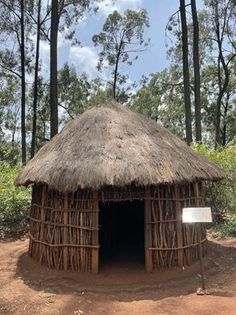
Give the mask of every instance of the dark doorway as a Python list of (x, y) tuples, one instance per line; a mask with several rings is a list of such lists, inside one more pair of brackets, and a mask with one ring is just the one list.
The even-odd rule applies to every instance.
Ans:
[(101, 265), (109, 263), (118, 263), (122, 265), (126, 264), (135, 263), (144, 266), (144, 213), (144, 202), (139, 200), (135, 201), (115, 202), (101, 203), (99, 204), (100, 216), (100, 233), (99, 237), (100, 241), (100, 261)]

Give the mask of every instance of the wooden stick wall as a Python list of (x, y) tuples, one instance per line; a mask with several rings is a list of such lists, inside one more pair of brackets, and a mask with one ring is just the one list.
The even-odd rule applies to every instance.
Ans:
[[(177, 186), (168, 185), (162, 185), (150, 187), (139, 187), (131, 186), (119, 188), (109, 187), (99, 191), (87, 190), (78, 190), (77, 192), (64, 194), (50, 189), (45, 185), (34, 185), (33, 190), (30, 217), (30, 235), (29, 255), (50, 268), (97, 273), (99, 265), (99, 202), (117, 202), (127, 200), (145, 200), (145, 246), (144, 251), (147, 271), (164, 267), (171, 267), (177, 265), (182, 266), (190, 264), (198, 259), (197, 242), (197, 237), (194, 225), (182, 224), (181, 218), (182, 208), (187, 206), (202, 205), (201, 190), (201, 184), (196, 183)], [(205, 230), (202, 228), (202, 243), (206, 240)]]
[[(82, 190), (72, 193), (62, 194), (53, 190), (49, 190), (47, 186), (38, 185), (33, 188), (33, 194), (30, 218), (30, 239), (29, 254), (36, 259), (50, 268), (69, 270), (76, 271), (88, 272), (92, 271), (92, 267), (97, 261), (99, 245), (98, 238), (94, 237), (94, 233), (98, 235), (98, 202), (94, 201), (93, 191), (86, 190)], [(93, 273), (98, 270), (93, 269)]]
[[(200, 187), (200, 184), (195, 183), (193, 184), (189, 184), (177, 186), (167, 186), (161, 185), (152, 188), (152, 215), (150, 225), (150, 230), (152, 243), (150, 245), (150, 251), (152, 251), (153, 267), (155, 269), (179, 265), (180, 266), (189, 265), (198, 259), (198, 246), (197, 231), (194, 224), (182, 224), (182, 207), (197, 206), (204, 205), (200, 193), (199, 189), (197, 197), (194, 187)], [(204, 243), (206, 239), (206, 233), (204, 228), (202, 228), (202, 242)]]

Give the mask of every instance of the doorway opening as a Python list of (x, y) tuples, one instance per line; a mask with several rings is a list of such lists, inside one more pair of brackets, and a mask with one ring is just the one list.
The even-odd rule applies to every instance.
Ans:
[(144, 266), (145, 257), (144, 240), (144, 201), (136, 200), (134, 201), (110, 202), (105, 203), (101, 202), (99, 205), (100, 215), (99, 221), (100, 229), (100, 233), (99, 237), (100, 241), (100, 259), (101, 265), (106, 264), (117, 264), (121, 265), (136, 264)]

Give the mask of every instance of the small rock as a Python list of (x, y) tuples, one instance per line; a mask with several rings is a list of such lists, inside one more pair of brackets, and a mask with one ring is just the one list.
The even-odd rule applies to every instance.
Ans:
[(206, 291), (201, 288), (198, 288), (196, 292), (197, 295), (206, 295)]

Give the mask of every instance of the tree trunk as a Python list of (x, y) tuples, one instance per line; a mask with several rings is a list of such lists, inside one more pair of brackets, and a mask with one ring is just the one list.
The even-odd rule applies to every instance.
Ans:
[[(227, 91), (228, 86), (229, 82), (230, 72), (228, 66), (225, 61), (222, 44), (224, 32), (225, 32), (225, 28), (223, 25), (223, 29), (222, 31), (220, 30), (219, 13), (218, 3), (216, 1), (215, 10), (215, 30), (217, 39), (218, 53), (218, 79), (219, 93), (217, 99), (215, 115), (215, 148), (216, 150), (217, 146), (222, 144), (221, 129), (220, 130), (221, 120), (221, 111), (222, 101), (224, 96)], [(222, 81), (221, 64), (224, 72), (224, 78), (222, 83)], [(225, 25), (226, 21), (224, 20), (223, 24)], [(226, 17), (223, 18), (226, 19)]]
[(25, 36), (24, 31), (25, 33), (24, 24), (24, 0), (20, 0), (20, 18), (21, 38), (20, 48), (21, 58), (21, 133), (22, 153), (22, 164), (25, 165), (26, 163), (26, 134), (25, 119), (26, 103), (25, 105), (26, 100), (26, 96), (25, 71)]
[(57, 79), (57, 53), (58, 31), (59, 20), (58, 5), (58, 0), (53, 0), (52, 2), (51, 21), (50, 44), (50, 134), (51, 138), (57, 134), (58, 132), (58, 102)]
[(113, 86), (112, 85), (113, 93), (113, 99), (116, 100), (116, 89), (117, 83), (118, 67), (118, 63), (119, 59), (117, 56), (115, 67), (114, 73)]
[(41, 26), (40, 22), (41, 8), (41, 0), (39, 0), (38, 3), (38, 7), (37, 26), (37, 30), (36, 47), (35, 66), (34, 82), (33, 101), (33, 113), (32, 132), (31, 151), (31, 157), (32, 159), (35, 154), (36, 142), (36, 138), (37, 118), (37, 110), (38, 90), (38, 80), (39, 60), (39, 54), (40, 36)]
[(183, 68), (184, 90), (185, 112), (185, 120), (186, 136), (186, 140), (187, 144), (191, 144), (192, 140), (191, 109), (190, 87), (189, 77), (189, 73), (188, 54), (188, 34), (186, 18), (185, 4), (185, 0), (180, 0), (180, 10), (181, 18), (182, 38), (182, 42)]
[(229, 104), (230, 94), (228, 91), (224, 107), (223, 121), (222, 136), (222, 145), (225, 146), (227, 142), (227, 117)]
[(119, 47), (117, 52), (116, 61), (114, 72), (113, 87), (113, 98), (118, 101), (116, 93), (117, 85), (118, 68), (120, 59), (121, 52), (123, 44), (124, 31), (120, 42)]
[(199, 51), (199, 26), (197, 12), (196, 6), (196, 2), (195, 0), (191, 0), (191, 5), (193, 24), (193, 54), (194, 76), (194, 86), (195, 108), (195, 128), (196, 142), (202, 142), (201, 117), (201, 104), (200, 83), (200, 72)]

